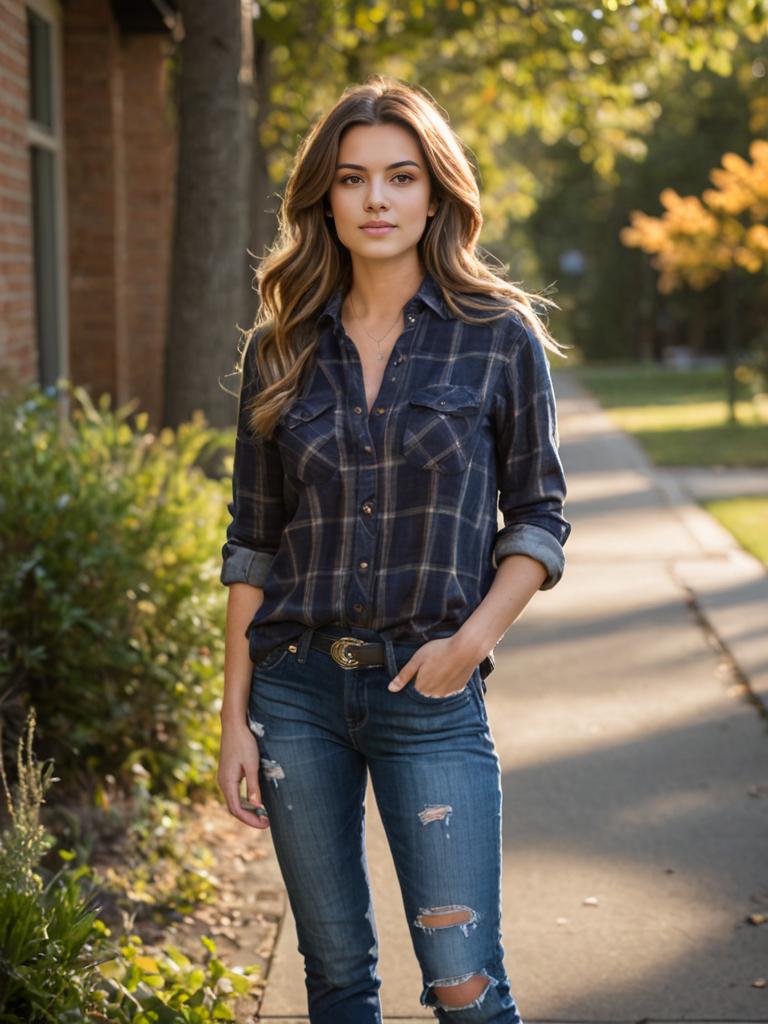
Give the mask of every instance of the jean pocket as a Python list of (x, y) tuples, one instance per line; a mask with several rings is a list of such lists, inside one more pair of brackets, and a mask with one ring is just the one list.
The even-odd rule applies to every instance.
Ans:
[(460, 473), (468, 467), (470, 455), (479, 434), (476, 428), (481, 398), (480, 389), (458, 384), (427, 385), (409, 396), (409, 409), (406, 415), (402, 446), (402, 454), (407, 461), (419, 468), (449, 474)]
[(286, 658), (289, 652), (289, 645), (290, 641), (285, 641), (269, 651), (265, 656), (254, 664), (254, 672), (270, 671), (276, 669)]
[(445, 708), (461, 707), (467, 704), (471, 698), (471, 688), (472, 676), (461, 689), (450, 694), (439, 696), (432, 696), (423, 692), (416, 688), (416, 677), (409, 680), (401, 692), (405, 693), (410, 699), (417, 703), (430, 705), (434, 707)]
[(336, 419), (336, 399), (331, 395), (323, 398), (301, 398), (294, 402), (283, 414), (276, 436), (286, 474), (308, 484), (320, 483), (331, 477), (338, 469), (340, 452), (338, 443)]

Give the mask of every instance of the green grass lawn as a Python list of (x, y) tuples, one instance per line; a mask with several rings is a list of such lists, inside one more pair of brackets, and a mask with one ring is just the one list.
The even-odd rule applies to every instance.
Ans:
[[(617, 425), (634, 435), (654, 463), (660, 466), (740, 467), (745, 468), (768, 467), (768, 398), (750, 400), (745, 388), (740, 387), (736, 410), (738, 423), (728, 423), (725, 374), (719, 370), (677, 371), (662, 368), (634, 366), (596, 367), (584, 365), (573, 369), (579, 379), (597, 398)], [(701, 501), (702, 505), (732, 534), (743, 547), (768, 565), (768, 496), (756, 495)]]
[(736, 410), (738, 423), (728, 423), (725, 374), (719, 370), (677, 371), (654, 367), (620, 366), (607, 368), (585, 365), (574, 369), (579, 379), (599, 400), (616, 424), (634, 435), (653, 461), (660, 466), (705, 466), (768, 467), (768, 397), (750, 400), (745, 389), (741, 388)]
[(702, 506), (714, 516), (726, 529), (730, 531), (742, 547), (757, 557), (768, 567), (768, 495), (749, 496), (701, 501)]

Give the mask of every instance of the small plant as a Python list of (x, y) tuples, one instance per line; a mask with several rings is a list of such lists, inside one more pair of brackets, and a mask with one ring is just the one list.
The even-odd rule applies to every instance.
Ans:
[(205, 1024), (236, 1019), (231, 1003), (250, 989), (249, 976), (259, 971), (258, 965), (230, 969), (218, 958), (213, 940), (207, 936), (199, 937), (207, 953), (202, 964), (195, 963), (174, 946), (146, 950), (139, 935), (131, 933), (115, 941), (93, 902), (97, 890), (83, 891), (83, 882), (93, 880), (88, 865), (73, 866), (71, 851), (58, 850), (63, 865), (48, 879), (40, 863), (56, 842), (40, 821), (40, 809), (53, 778), (53, 763), (38, 764), (32, 746), (36, 712), (29, 710), (24, 737), (19, 740), (16, 766), (18, 777), (13, 793), (2, 762), (2, 725), (0, 729), (0, 770), (10, 823), (0, 836), (0, 1021), (4, 1024), (92, 1024), (109, 1020), (118, 1024)]
[[(31, 748), (35, 719), (33, 710), (28, 717), (25, 752), (23, 736), (18, 743), (16, 795), (12, 795), (0, 755), (0, 768), (11, 826), (0, 835), (0, 1019), (6, 1024), (37, 1024), (84, 1019), (76, 1015), (87, 1005), (100, 976), (95, 970), (93, 940), (98, 937), (97, 912), (81, 894), (80, 879), (88, 870), (69, 869), (66, 863), (46, 883), (37, 869), (40, 861), (55, 841), (40, 823), (40, 806), (52, 781), (52, 764), (37, 765)], [(0, 725), (0, 754), (2, 749)]]
[(248, 976), (257, 972), (258, 965), (229, 970), (218, 957), (214, 941), (206, 935), (199, 938), (209, 955), (203, 967), (195, 964), (175, 946), (167, 946), (157, 954), (149, 955), (143, 951), (138, 937), (130, 935), (121, 947), (121, 958), (119, 962), (101, 965), (101, 970), (106, 980), (103, 1007), (104, 1019), (135, 1024), (209, 1024), (214, 1021), (236, 1021), (231, 1004), (233, 997), (247, 994), (251, 985)]

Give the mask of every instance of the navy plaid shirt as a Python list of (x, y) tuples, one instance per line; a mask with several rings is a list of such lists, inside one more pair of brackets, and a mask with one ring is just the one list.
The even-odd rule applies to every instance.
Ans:
[(251, 660), (257, 662), (279, 644), (298, 637), (307, 628), (332, 624), (370, 628), (391, 641), (418, 644), (454, 634), (490, 589), (500, 559), (520, 552), (541, 561), (548, 573), (540, 589), (552, 588), (564, 571), (563, 546), (572, 529), (562, 512), (567, 488), (559, 452), (554, 393), (546, 353), (532, 332), (511, 312), (489, 325), (469, 325), (449, 312), (435, 280), (428, 272), (404, 309), (404, 329), (391, 352), (379, 394), (368, 416), (361, 361), (341, 322), (342, 290), (337, 288), (318, 317), (318, 353), (301, 395), (282, 414), (273, 440), (255, 439), (248, 426), (244, 402), (258, 390), (254, 337), (245, 353), (239, 404), (229, 524), (222, 552), (221, 583), (247, 583), (264, 589), (264, 598), (247, 630)]

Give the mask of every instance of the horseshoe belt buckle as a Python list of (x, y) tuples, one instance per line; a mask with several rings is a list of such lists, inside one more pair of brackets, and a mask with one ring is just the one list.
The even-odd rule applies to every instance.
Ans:
[(360, 663), (352, 651), (348, 650), (348, 646), (360, 646), (366, 642), (358, 638), (345, 636), (339, 638), (332, 643), (330, 652), (331, 656), (335, 662), (344, 668), (352, 668), (357, 667)]

